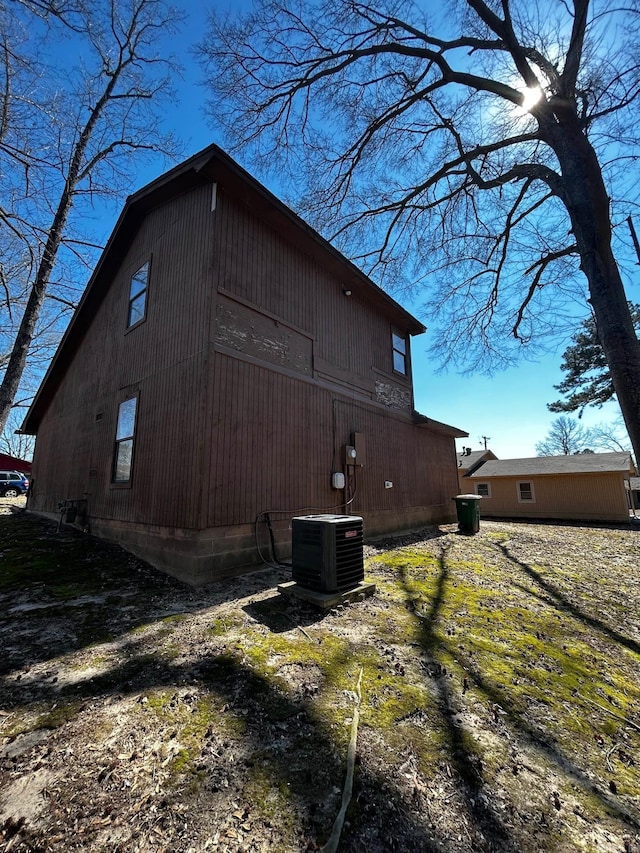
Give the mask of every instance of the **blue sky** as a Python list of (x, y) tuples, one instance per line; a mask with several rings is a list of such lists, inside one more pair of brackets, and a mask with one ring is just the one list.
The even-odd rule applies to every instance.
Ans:
[[(535, 456), (535, 443), (544, 438), (557, 415), (548, 411), (545, 405), (559, 397), (553, 386), (563, 380), (560, 364), (566, 341), (559, 341), (557, 351), (534, 363), (526, 361), (515, 367), (490, 377), (482, 375), (462, 376), (454, 372), (439, 374), (427, 352), (430, 343), (428, 333), (412, 340), (412, 354), (416, 409), (425, 415), (449, 423), (469, 432), (469, 439), (458, 440), (458, 446), (466, 445), (478, 450), (483, 444), (481, 436), (489, 436), (488, 444), (500, 459)], [(177, 84), (178, 93), (173, 110), (167, 113), (165, 122), (175, 130), (185, 143), (185, 158), (214, 142), (223, 145), (224, 141), (211, 118), (205, 118), (203, 106), (206, 97), (201, 72), (191, 53), (194, 44), (201, 38), (206, 26), (206, 11), (212, 4), (204, 5), (196, 0), (183, 0), (180, 5), (188, 17), (180, 37), (172, 38), (168, 47), (184, 65), (184, 77)], [(585, 411), (581, 424), (587, 427), (597, 423), (613, 421), (619, 414), (618, 404), (610, 403), (602, 408)], [(134, 191), (159, 175), (165, 169), (162, 163), (141, 170)], [(224, 9), (250, 6), (247, 0), (232, 3), (220, 2), (217, 7)], [(402, 303), (429, 327), (429, 318), (422, 316), (414, 305)], [(265, 178), (240, 159), (241, 163), (261, 181)], [(278, 195), (278, 186), (266, 183), (274, 193)], [(105, 236), (118, 216), (116, 211)]]
[[(431, 417), (457, 426), (469, 432), (469, 438), (457, 441), (458, 448), (464, 445), (477, 449), (483, 446), (480, 436), (489, 436), (488, 445), (499, 458), (514, 458), (535, 456), (535, 444), (544, 438), (557, 414), (548, 411), (545, 405), (559, 397), (553, 386), (564, 378), (559, 368), (563, 346), (557, 355), (550, 355), (536, 363), (526, 362), (489, 378), (485, 376), (460, 376), (456, 374), (435, 375), (425, 352), (428, 333), (413, 340), (412, 347), (416, 408)], [(580, 423), (587, 427), (603, 422), (612, 422), (619, 414), (618, 404), (610, 403), (600, 409), (586, 410)]]

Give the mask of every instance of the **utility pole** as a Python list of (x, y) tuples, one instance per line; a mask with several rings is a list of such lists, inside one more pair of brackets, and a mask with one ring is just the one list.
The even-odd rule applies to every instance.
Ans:
[(487, 443), (491, 438), (492, 437), (484, 436), (480, 436), (480, 440), (484, 442), (484, 448), (486, 451), (487, 447)]
[(638, 265), (640, 265), (640, 245), (638, 239), (633, 222), (632, 217), (628, 216), (627, 220), (632, 240), (635, 248), (636, 254), (638, 258)]

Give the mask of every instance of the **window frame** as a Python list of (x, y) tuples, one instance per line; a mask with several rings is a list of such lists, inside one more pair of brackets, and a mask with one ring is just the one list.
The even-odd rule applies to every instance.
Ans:
[[(476, 485), (476, 494), (482, 497), (491, 498), (491, 483), (487, 481), (485, 482), (478, 482)], [(486, 487), (487, 491), (487, 494), (481, 494), (480, 489), (482, 487)]]
[[(409, 349), (408, 336), (397, 329), (392, 327), (391, 332), (392, 358), (392, 367), (393, 373), (406, 378), (409, 378)], [(396, 355), (402, 359), (404, 369), (402, 371), (396, 367)], [(396, 340), (401, 341), (403, 345), (403, 350), (396, 346)]]
[[(149, 257), (144, 263), (139, 266), (131, 276), (129, 280), (129, 295), (127, 305), (127, 320), (126, 331), (135, 328), (146, 320), (149, 284), (151, 269), (151, 258)], [(145, 286), (133, 295), (132, 294), (133, 287), (138, 275), (146, 268)], [(141, 316), (132, 321), (132, 309), (135, 302), (139, 301), (142, 297), (144, 300)]]
[[(127, 397), (119, 402), (116, 417), (116, 423), (113, 447), (113, 454), (111, 472), (111, 487), (123, 488), (131, 487), (133, 475), (134, 461), (134, 452), (136, 441), (139, 401), (139, 393), (136, 393)], [(127, 479), (116, 479), (116, 475), (119, 461), (119, 452), (120, 448), (125, 442), (129, 442), (131, 446)], [(135, 401), (133, 415), (132, 432), (124, 434), (119, 434), (122, 407), (131, 401)]]
[[(527, 503), (527, 504), (536, 502), (534, 484), (532, 480), (520, 481), (520, 480), (516, 482), (517, 499), (519, 503)], [(522, 496), (522, 486), (528, 486), (531, 496), (530, 498), (526, 498)]]

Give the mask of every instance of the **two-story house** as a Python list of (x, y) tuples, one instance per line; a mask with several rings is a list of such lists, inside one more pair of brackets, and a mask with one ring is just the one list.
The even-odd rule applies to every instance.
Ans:
[(129, 197), (22, 427), (25, 432), (37, 435), (30, 509), (57, 517), (59, 501), (77, 501), (81, 523), (97, 535), (116, 540), (163, 570), (196, 584), (245, 570), (276, 551), (279, 559), (290, 553), (290, 522), (294, 515), (333, 512), (363, 515), (366, 537), (452, 519), (457, 480), (454, 438), (467, 434), (414, 412), (410, 338), (425, 331), (422, 325), (218, 147), (213, 145)]

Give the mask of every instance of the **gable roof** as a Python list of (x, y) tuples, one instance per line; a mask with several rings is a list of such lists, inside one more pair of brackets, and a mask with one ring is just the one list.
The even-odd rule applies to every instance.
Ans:
[(491, 477), (507, 477), (564, 474), (579, 474), (613, 472), (620, 472), (627, 473), (634, 472), (630, 454), (623, 452), (604, 453), (582, 454), (487, 461), (478, 469), (472, 473), (464, 475), (474, 479), (487, 479)]
[(21, 432), (34, 434), (89, 326), (90, 322), (106, 295), (108, 288), (146, 215), (154, 208), (203, 184), (219, 183), (228, 189), (235, 197), (249, 206), (253, 213), (337, 276), (352, 291), (366, 294), (367, 300), (386, 313), (394, 324), (412, 336), (426, 331), (425, 326), (384, 291), (310, 226), (216, 145), (212, 144), (128, 197), (112, 233), (92, 274), (82, 297), (24, 420)]
[(483, 450), (471, 451), (469, 454), (463, 451), (457, 455), (458, 461), (458, 467), (460, 471), (471, 471), (477, 467), (482, 462), (488, 460), (493, 460), (498, 459), (490, 449), (481, 449)]

